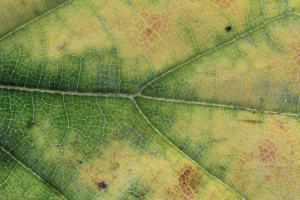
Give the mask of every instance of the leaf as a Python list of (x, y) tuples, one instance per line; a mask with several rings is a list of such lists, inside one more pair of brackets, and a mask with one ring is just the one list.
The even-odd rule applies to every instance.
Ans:
[(2, 0), (0, 7), (0, 199), (234, 199), (300, 199), (300, 121), (299, 116), (300, 74), (300, 1), (220, 0), (201, 1), (191, 0), (43, 0)]

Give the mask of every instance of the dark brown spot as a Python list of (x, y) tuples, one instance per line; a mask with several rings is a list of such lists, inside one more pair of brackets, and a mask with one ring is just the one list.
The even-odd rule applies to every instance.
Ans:
[(102, 181), (98, 183), (98, 187), (99, 189), (103, 189), (107, 188), (107, 184), (103, 181)]
[(231, 31), (232, 27), (230, 26), (228, 26), (224, 29), (228, 32)]

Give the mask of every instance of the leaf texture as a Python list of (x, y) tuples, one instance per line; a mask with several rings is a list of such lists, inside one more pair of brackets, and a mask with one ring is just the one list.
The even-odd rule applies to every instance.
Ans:
[(294, 0), (132, 0), (57, 0), (53, 1), (19, 0), (2, 0), (0, 6), (0, 199), (124, 199), (128, 200), (147, 199), (290, 199), (300, 199), (300, 98), (300, 0)]

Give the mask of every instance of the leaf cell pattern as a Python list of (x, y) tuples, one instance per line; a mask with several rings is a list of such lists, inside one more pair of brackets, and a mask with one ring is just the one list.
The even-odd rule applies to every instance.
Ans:
[(300, 199), (300, 22), (300, 0), (75, 0), (1, 0), (0, 5), (0, 199), (122, 199), (127, 200), (150, 199), (266, 199)]

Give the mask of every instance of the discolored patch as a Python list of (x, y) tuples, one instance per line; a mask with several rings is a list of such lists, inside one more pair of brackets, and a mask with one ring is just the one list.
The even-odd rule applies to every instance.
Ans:
[(146, 23), (146, 27), (142, 32), (141, 36), (139, 40), (140, 45), (143, 50), (152, 54), (156, 54), (159, 53), (157, 48), (156, 46), (152, 46), (152, 44), (156, 43), (159, 39), (169, 34), (173, 31), (174, 27), (173, 28), (171, 17), (172, 15), (170, 11), (165, 11), (161, 13), (153, 13), (148, 9), (144, 9), (140, 11), (140, 16), (141, 16), (143, 20), (141, 21), (137, 21), (137, 23), (142, 25), (144, 20)]
[(181, 160), (182, 165), (176, 171), (177, 181), (178, 182), (172, 186), (174, 187), (169, 188), (167, 191), (168, 198), (173, 199), (199, 199), (200, 193), (202, 193), (202, 187), (201, 182), (202, 174), (198, 172), (196, 166), (195, 166), (191, 163), (185, 159), (184, 158), (182, 162)]
[(259, 153), (262, 161), (266, 164), (270, 164), (277, 160), (280, 157), (281, 153), (280, 149), (277, 146), (274, 140), (268, 139), (263, 139), (263, 140), (259, 146), (258, 147)]

